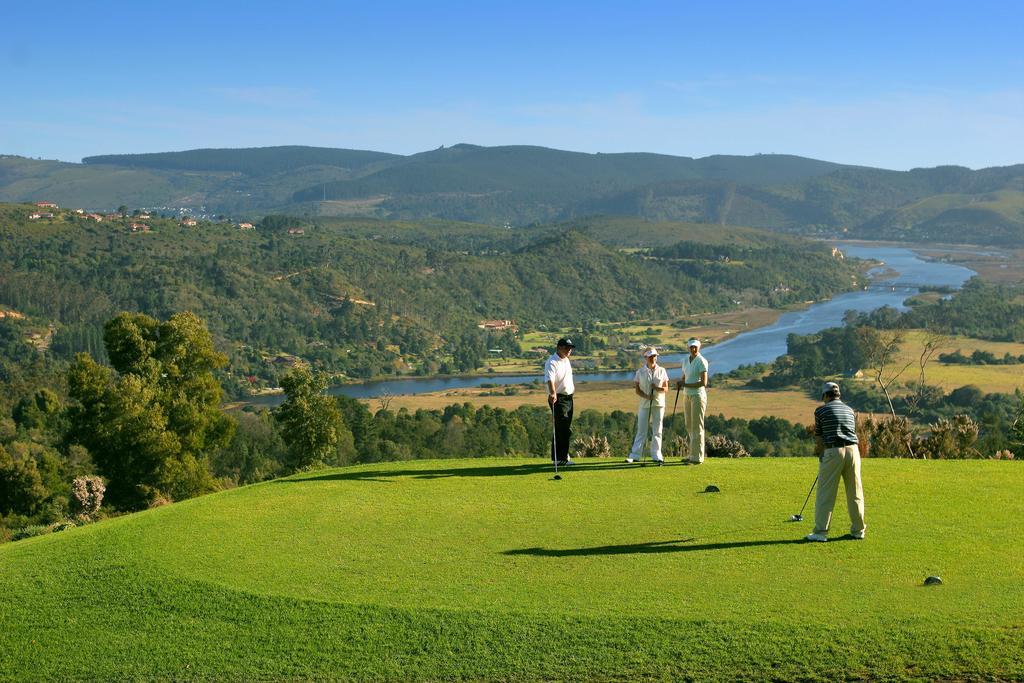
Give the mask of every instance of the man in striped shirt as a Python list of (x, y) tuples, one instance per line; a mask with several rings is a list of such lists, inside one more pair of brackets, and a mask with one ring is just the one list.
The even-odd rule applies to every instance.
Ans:
[(810, 541), (827, 541), (830, 524), (840, 478), (844, 481), (849, 516), (851, 523), (850, 536), (855, 539), (865, 538), (864, 503), (861, 476), (861, 467), (856, 430), (855, 414), (852, 409), (840, 400), (840, 388), (835, 382), (826, 382), (821, 390), (824, 404), (815, 410), (815, 435), (823, 441), (824, 452), (820, 459), (815, 510), (815, 529), (805, 538)]

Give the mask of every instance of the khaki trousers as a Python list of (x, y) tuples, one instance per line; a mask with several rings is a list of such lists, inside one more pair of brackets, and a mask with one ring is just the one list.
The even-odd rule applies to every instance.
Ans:
[(854, 535), (862, 535), (866, 528), (864, 517), (864, 501), (861, 477), (861, 466), (859, 450), (856, 445), (825, 449), (819, 465), (818, 484), (815, 507), (815, 533), (826, 534), (829, 529), (840, 477), (844, 482), (849, 516), (851, 524), (850, 532)]
[(705, 458), (705, 440), (704, 421), (707, 402), (706, 393), (691, 395), (684, 393), (684, 422), (688, 437), (688, 458), (691, 463), (702, 463)]

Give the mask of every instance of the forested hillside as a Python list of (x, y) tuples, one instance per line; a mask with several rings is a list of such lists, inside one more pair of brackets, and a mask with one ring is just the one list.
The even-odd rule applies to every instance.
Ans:
[(209, 149), (178, 152), (90, 157), (81, 165), (0, 156), (0, 201), (49, 201), (107, 210), (120, 205), (179, 208), (202, 214), (257, 218), (270, 213), (419, 220), (430, 219), (518, 226), (566, 221), (602, 214), (666, 221), (749, 226), (807, 235), (837, 235), (881, 239), (981, 243), (1008, 245), (1024, 242), (1024, 165), (973, 170), (953, 166), (897, 171), (851, 166), (786, 155), (683, 157), (641, 153), (588, 154), (528, 146), (484, 147), (462, 144), (407, 156), (365, 151), (294, 146), (245, 149)]
[[(196, 227), (183, 227), (177, 220), (152, 217), (138, 233), (130, 230), (131, 219), (97, 222), (71, 212), (58, 212), (53, 219), (29, 219), (30, 207), (7, 205), (0, 208), (0, 305), (27, 317), (22, 321), (0, 323), (31, 328), (47, 340), (50, 353), (65, 360), (81, 349), (102, 356), (101, 325), (121, 310), (140, 311), (161, 320), (186, 309), (200, 315), (230, 359), (231, 380), (241, 388), (244, 376), (273, 384), (279, 371), (278, 356), (299, 356), (333, 372), (360, 378), (382, 374), (451, 372), (477, 368), (490, 343), (509, 348), (476, 327), (482, 319), (513, 319), (521, 330), (573, 328), (590, 321), (664, 318), (731, 309), (738, 305), (778, 305), (825, 297), (855, 286), (857, 267), (834, 259), (826, 246), (752, 231), (717, 230), (720, 248), (699, 253), (622, 250), (605, 244), (607, 223), (511, 230), (454, 223), (395, 223), (371, 220), (317, 220), (270, 216), (251, 231), (229, 223), (200, 222)], [(639, 224), (634, 229), (673, 244), (697, 237), (706, 244), (713, 227)], [(795, 255), (780, 262), (780, 253)]]
[(308, 166), (332, 166), (349, 169), (356, 172), (369, 168), (379, 168), (389, 163), (401, 162), (404, 156), (370, 151), (322, 148), (303, 146), (283, 146), (277, 147), (238, 149), (202, 149), (180, 152), (110, 155), (87, 157), (81, 161), (86, 165), (109, 165), (135, 168), (187, 170), (230, 171), (257, 177), (271, 175)]

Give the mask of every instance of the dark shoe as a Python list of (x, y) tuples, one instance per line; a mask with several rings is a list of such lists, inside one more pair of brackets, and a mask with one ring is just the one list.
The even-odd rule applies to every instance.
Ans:
[(663, 459), (654, 459), (652, 462), (657, 466), (662, 466), (665, 464)]

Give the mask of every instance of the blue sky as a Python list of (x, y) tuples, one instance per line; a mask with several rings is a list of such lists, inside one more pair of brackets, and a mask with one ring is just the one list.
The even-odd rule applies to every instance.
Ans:
[(953, 163), (975, 168), (1024, 162), (1024, 4), (1015, 0), (959, 2), (842, 1), (790, 2), (483, 2), (216, 2), (11, 2), (0, 11), (6, 30), (0, 45), (0, 76), (4, 84), (0, 116), (0, 153), (75, 161), (94, 154), (297, 144), (374, 150), (407, 154), (461, 142), (485, 145), (531, 144), (588, 152), (646, 151), (697, 157), (713, 154), (789, 153), (834, 161), (897, 169)]

